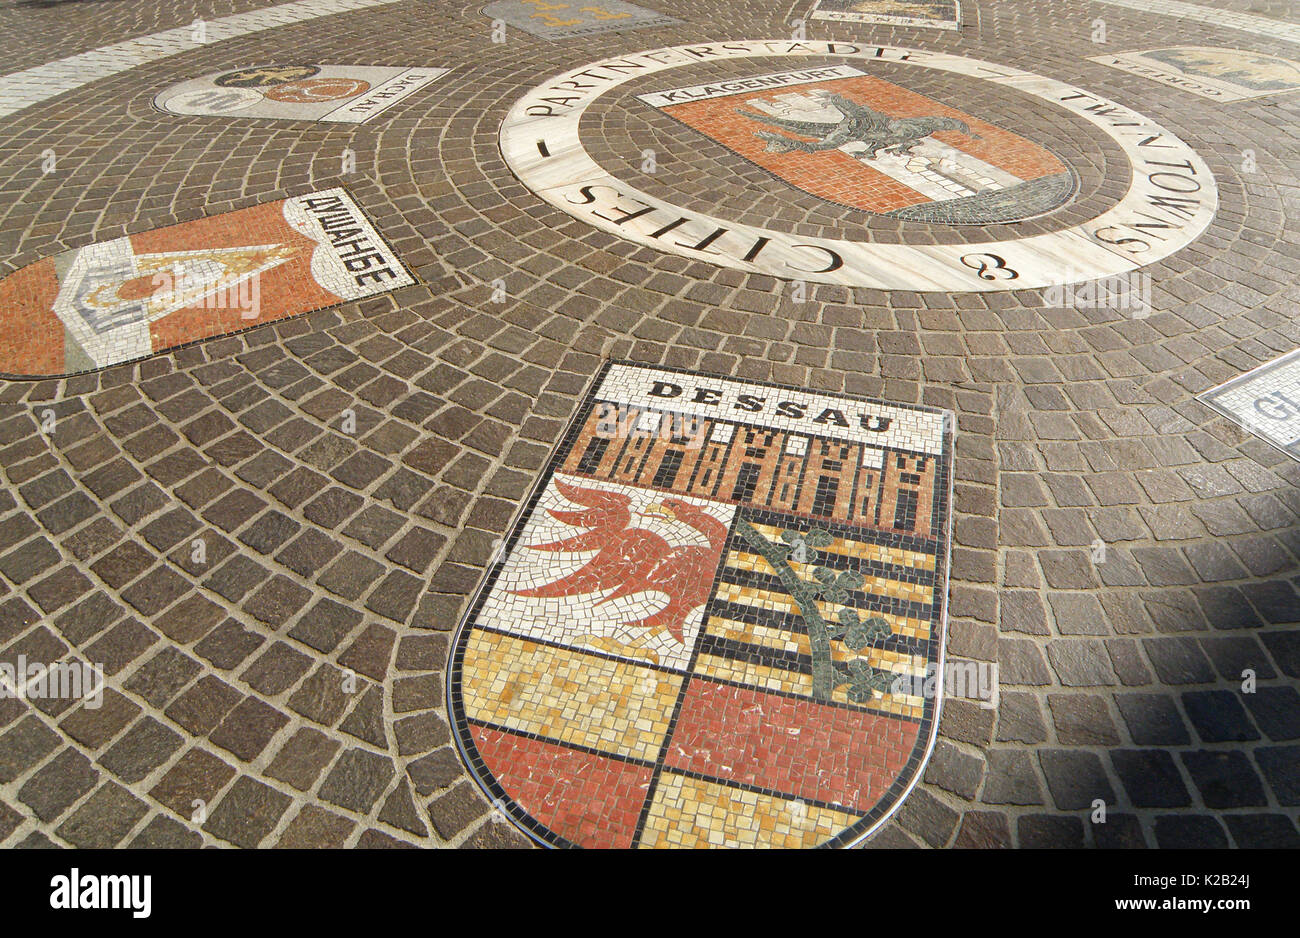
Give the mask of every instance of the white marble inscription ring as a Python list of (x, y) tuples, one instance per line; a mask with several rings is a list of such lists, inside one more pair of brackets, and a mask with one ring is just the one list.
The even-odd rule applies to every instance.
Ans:
[[(768, 40), (725, 42), (665, 48), (608, 59), (555, 77), (517, 100), (501, 127), (500, 146), (515, 176), (544, 200), (588, 224), (647, 247), (743, 271), (799, 280), (890, 290), (959, 292), (1033, 289), (1124, 274), (1176, 253), (1206, 231), (1218, 208), (1217, 187), (1209, 167), (1188, 144), (1150, 118), (1070, 84), (1005, 66), (938, 52), (858, 43)], [(579, 138), (580, 121), (593, 102), (630, 81), (696, 64), (753, 58), (752, 74), (707, 85), (685, 75), (636, 89), (635, 106), (661, 110), (788, 183), (792, 202), (818, 198), (874, 215), (889, 215), (910, 223), (950, 226), (963, 234), (958, 243), (877, 243), (863, 225), (839, 238), (801, 235), (778, 227), (764, 228), (672, 204), (617, 177), (594, 160)], [(884, 79), (875, 64), (899, 63), (961, 75), (1035, 96), (1093, 125), (1115, 142), (1131, 166), (1131, 182), (1121, 198), (1095, 218), (1055, 230), (1005, 237), (1007, 226), (1026, 218), (1046, 218), (1072, 201), (1074, 174), (1051, 154), (1049, 140), (1038, 143)]]

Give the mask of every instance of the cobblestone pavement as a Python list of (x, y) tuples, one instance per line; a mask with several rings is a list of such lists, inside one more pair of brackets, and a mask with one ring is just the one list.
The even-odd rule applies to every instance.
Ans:
[[(1077, 84), (1154, 119), (1195, 149), (1216, 177), (1220, 206), (1205, 234), (1151, 266), (1151, 315), (1049, 305), (1042, 290), (935, 293), (810, 284), (802, 303), (778, 280), (644, 247), (553, 208), (513, 176), (499, 149), (498, 130), (515, 100), (553, 75), (605, 58), (669, 45), (789, 37), (812, 3), (642, 0), (680, 23), (552, 41), (510, 27), (499, 44), (479, 2), (404, 0), (254, 31), (151, 60), (0, 118), (0, 261), (6, 274), (75, 248), (343, 185), (417, 283), (72, 378), (0, 381), (0, 660), (102, 662), (109, 686), (98, 709), (70, 699), (0, 699), (0, 838), (5, 846), (525, 846), (529, 841), (491, 809), (459, 760), (443, 698), (451, 637), (473, 591), (603, 359), (612, 358), (945, 408), (957, 412), (948, 655), (999, 665), (998, 706), (949, 699), (924, 777), (869, 846), (1300, 846), (1300, 465), (1194, 400), (1195, 395), (1299, 346), (1300, 95), (1218, 102), (1087, 58), (1171, 46), (1223, 47), (1300, 60), (1300, 48), (1275, 35), (1184, 17), (1161, 0), (963, 0), (961, 30), (808, 21), (808, 35), (944, 51)], [(602, 103), (583, 119), (583, 144), (608, 173), (657, 197), (813, 237), (852, 221), (853, 212), (808, 196), (626, 97)], [(452, 71), (365, 124), (163, 114), (153, 96), (179, 82), (259, 62), (447, 68)], [(0, 71), (16, 72), (117, 42), (271, 6), (251, 0), (4, 1), (0, 8)], [(915, 90), (1051, 145), (1078, 177), (1069, 223), (1094, 216), (1128, 186), (1131, 168), (1110, 138), (1034, 98), (932, 72)], [(951, 227), (871, 217), (864, 238), (952, 243)], [(1295, 25), (1300, 7), (1284, 0), (1222, 0), (1215, 8)], [(729, 77), (726, 62), (699, 77), (632, 88), (635, 93)], [(655, 150), (658, 172), (642, 174), (643, 150)]]

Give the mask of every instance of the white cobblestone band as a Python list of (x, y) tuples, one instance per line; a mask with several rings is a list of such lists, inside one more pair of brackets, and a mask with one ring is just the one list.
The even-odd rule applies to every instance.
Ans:
[(192, 26), (187, 25), (105, 46), (48, 63), (0, 76), (0, 117), (7, 116), (62, 94), (141, 65), (217, 42), (325, 16), (389, 4), (397, 0), (300, 0), (294, 2), (220, 18), (204, 23), (205, 42), (195, 42)]
[(1183, 2), (1179, 0), (1095, 0), (1100, 3), (1127, 8), (1139, 12), (1177, 17), (1215, 26), (1231, 28), (1300, 44), (1300, 25), (1270, 18)]

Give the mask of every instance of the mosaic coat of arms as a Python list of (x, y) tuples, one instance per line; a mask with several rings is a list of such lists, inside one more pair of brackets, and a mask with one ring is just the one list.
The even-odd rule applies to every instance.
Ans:
[(583, 0), (571, 3), (552, 0), (498, 0), (482, 8), (482, 13), (496, 24), (506, 24), (535, 36), (550, 40), (579, 38), (621, 31), (673, 25), (680, 22), (676, 18), (620, 0)]
[(0, 374), (29, 377), (71, 374), (130, 361), (194, 342), (410, 285), (414, 280), (345, 189), (332, 188), (85, 246), (37, 261), (0, 279)]
[(746, 89), (733, 92), (730, 81), (642, 95), (643, 100), (806, 192), (849, 207), (911, 220), (961, 224), (990, 224), (1020, 220), (1052, 211), (1068, 202), (1076, 187), (1072, 172), (1048, 150), (1009, 131), (847, 65), (754, 77), (737, 83)]
[(807, 846), (852, 844), (892, 812), (917, 778), (932, 745), (939, 701), (921, 686), (941, 661), (945, 617), (952, 438), (945, 412), (615, 362), (602, 371), (493, 564), (457, 635), (447, 687), (459, 745), (488, 797), (526, 832), (547, 845), (584, 847)]
[(160, 110), (181, 115), (248, 117), (351, 123), (364, 123), (443, 76), (449, 69), (378, 66), (300, 65), (272, 64), (251, 66), (208, 75), (172, 85), (156, 95), (155, 104)]
[(1237, 101), (1300, 90), (1300, 63), (1251, 51), (1235, 49), (1200, 47), (1176, 47), (1090, 57), (1093, 61), (1119, 68), (1164, 84), (1219, 101)]

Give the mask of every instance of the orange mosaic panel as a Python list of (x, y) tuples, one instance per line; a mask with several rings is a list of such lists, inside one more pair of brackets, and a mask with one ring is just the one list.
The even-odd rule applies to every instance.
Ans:
[(535, 738), (476, 726), (473, 730), (475, 743), (490, 771), (513, 793), (520, 806), (571, 843), (590, 848), (630, 848), (653, 773), (651, 768), (549, 743)]
[[(1048, 150), (1010, 131), (882, 79), (864, 76), (741, 93), (663, 106), (663, 111), (804, 191), (836, 203), (878, 213), (885, 213), (932, 201), (928, 195), (868, 165), (839, 148), (814, 152), (770, 152), (766, 141), (756, 133), (771, 129), (739, 112), (753, 112), (754, 102), (765, 102), (777, 108), (782, 97), (795, 93), (838, 94), (892, 118), (948, 117), (965, 123), (971, 131), (939, 130), (932, 134), (934, 139), (1026, 182), (1068, 172), (1066, 166)], [(814, 136), (794, 133), (794, 137), (813, 142)]]
[[(759, 789), (780, 792), (862, 813), (874, 806), (894, 781), (914, 750), (918, 724), (854, 709), (697, 679), (688, 685), (667, 750), (665, 766)], [(819, 753), (815, 760), (806, 757), (809, 752)]]
[(92, 370), (144, 357), (198, 341), (391, 290), (415, 282), (354, 201), (341, 189), (331, 189), (89, 245), (31, 264), (0, 279), (0, 374), (23, 377), (54, 376)]

